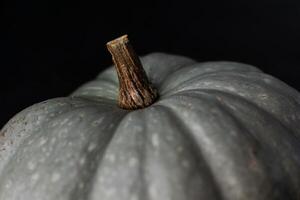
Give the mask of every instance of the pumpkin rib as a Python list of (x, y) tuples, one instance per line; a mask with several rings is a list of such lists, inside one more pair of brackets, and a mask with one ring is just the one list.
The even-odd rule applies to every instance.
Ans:
[[(247, 72), (225, 71), (220, 71), (220, 73), (218, 72), (214, 72), (196, 76), (185, 81), (181, 83), (174, 88), (173, 89), (169, 89), (168, 93), (172, 93), (172, 91), (184, 91), (186, 86), (192, 84), (196, 82), (203, 82), (209, 79), (214, 78), (223, 78), (221, 80), (225, 78), (223, 77), (229, 77), (232, 81), (236, 81), (236, 78), (242, 78), (242, 82), (251, 85), (255, 84), (256, 85), (262, 87), (267, 91), (270, 89), (276, 91), (276, 93), (280, 94), (283, 92), (282, 96), (287, 96), (293, 98), (291, 99), (295, 99), (295, 104), (296, 102), (299, 106), (300, 104), (300, 97), (298, 93), (279, 80), (272, 77), (263, 73), (257, 72)], [(269, 81), (273, 83), (272, 84), (261, 80), (265, 78)], [(164, 94), (165, 96), (168, 94)], [(273, 84), (276, 83), (276, 85)], [(282, 87), (284, 88), (279, 88)]]
[(96, 105), (106, 105), (119, 109), (121, 108), (117, 107), (116, 102), (118, 102), (114, 99), (110, 99), (101, 97), (89, 96), (70, 96), (70, 98), (74, 98), (81, 99), (81, 100), (90, 102), (95, 104)]
[[(100, 149), (96, 149), (92, 152), (90, 154), (85, 155), (87, 161), (88, 160), (97, 160), (96, 164), (92, 164), (96, 167), (93, 168), (95, 169), (89, 170), (90, 176), (86, 178), (82, 182), (88, 183), (85, 187), (87, 188), (86, 192), (82, 193), (80, 190), (80, 181), (73, 190), (71, 195), (70, 200), (90, 199), (90, 195), (93, 189), (93, 185), (95, 181), (95, 177), (94, 177), (97, 172), (99, 167), (103, 161), (105, 155), (105, 151), (113, 138), (115, 132), (121, 122), (123, 121), (127, 114), (126, 112), (123, 112), (123, 114), (117, 114), (118, 112), (116, 114), (117, 118), (113, 118), (114, 122), (116, 122), (115, 126), (114, 127), (110, 132), (110, 136), (106, 142), (104, 143), (102, 138), (99, 137), (98, 141), (96, 142), (98, 147), (102, 142), (105, 145)], [(86, 152), (89, 152), (91, 147), (91, 143), (85, 146), (84, 150), (82, 150), (82, 154), (86, 154)], [(87, 163), (86, 163), (86, 167), (87, 167), (91, 164)], [(112, 114), (108, 110), (107, 114)], [(93, 152), (99, 152), (97, 154), (95, 153)], [(103, 114), (104, 115), (105, 114), (101, 113), (101, 115)], [(80, 175), (81, 171), (79, 171)], [(94, 142), (96, 141), (91, 141)]]
[[(262, 147), (270, 150), (274, 152), (272, 158), (271, 162), (277, 159), (279, 165), (285, 164), (282, 167), (288, 177), (289, 181), (289, 188), (294, 188), (294, 191), (299, 191), (298, 193), (293, 194), (289, 195), (292, 197), (296, 196), (300, 197), (300, 183), (300, 179), (295, 178), (296, 173), (300, 178), (300, 172), (297, 171), (300, 166), (300, 161), (297, 156), (300, 151), (300, 141), (295, 134), (292, 129), (285, 125), (280, 120), (275, 117), (271, 113), (252, 102), (242, 97), (237, 97), (236, 95), (217, 90), (210, 90), (206, 91), (202, 90), (200, 91), (212, 96), (218, 96), (220, 104), (234, 117), (239, 121), (258, 142), (260, 142)], [(257, 124), (250, 126), (249, 125), (251, 121), (263, 121), (257, 116), (263, 116), (271, 121), (262, 123), (275, 125), (279, 128), (273, 128), (277, 131), (272, 131), (272, 135), (266, 136), (266, 131), (259, 133), (252, 131), (252, 130), (259, 125)], [(246, 120), (249, 115), (254, 112), (254, 110), (260, 114), (252, 117), (254, 118)], [(276, 134), (278, 139), (275, 146), (270, 141), (271, 139), (275, 139)], [(292, 163), (286, 165), (283, 161), (288, 157), (288, 161), (292, 161)], [(295, 166), (293, 170), (291, 169), (291, 165)], [(246, 105), (242, 105), (240, 102), (246, 103)], [(269, 160), (267, 157), (262, 160)], [(270, 157), (271, 153), (268, 153), (268, 157)], [(234, 107), (239, 104), (240, 104), (238, 107)], [(242, 112), (242, 109), (246, 111)], [(192, 92), (195, 94), (195, 91)], [(280, 150), (278, 150), (278, 146)]]
[(172, 74), (179, 69), (184, 68), (197, 62), (193, 59), (189, 58), (179, 55), (169, 54), (157, 52), (158, 53), (152, 53), (145, 56), (141, 57), (141, 61), (147, 75), (149, 79), (155, 86), (159, 86), (170, 74)]
[[(25, 147), (21, 149), (19, 145), (18, 150), (17, 152), (22, 159), (21, 162), (23, 163), (14, 165), (15, 167), (14, 171), (11, 171), (12, 169), (11, 167), (7, 167), (4, 169), (9, 170), (9, 172), (3, 173), (2, 171), (2, 175), (5, 174), (7, 177), (14, 175), (13, 177), (16, 178), (20, 177), (20, 181), (15, 182), (14, 185), (15, 185), (14, 189), (10, 188), (15, 191), (11, 193), (9, 193), (9, 189), (6, 189), (4, 194), (3, 189), (0, 193), (0, 195), (21, 195), (25, 198), (29, 195), (32, 197), (37, 193), (34, 192), (43, 193), (44, 190), (42, 189), (43, 185), (44, 184), (40, 184), (29, 190), (30, 184), (29, 186), (29, 182), (26, 187), (31, 194), (28, 193), (24, 191), (20, 192), (16, 192), (19, 190), (17, 189), (22, 190), (23, 185), (21, 180), (23, 180), (21, 178), (25, 176), (30, 176), (31, 164), (29, 169), (25, 168), (19, 169), (21, 165), (22, 166), (27, 166), (25, 165), (27, 164), (23, 162), (30, 162), (25, 159), (26, 158), (30, 157), (30, 159), (38, 159), (38, 154), (43, 155), (43, 151), (41, 151), (42, 147), (37, 147), (40, 143), (39, 136), (38, 138), (36, 134), (33, 134), (27, 139), (22, 143), (30, 142), (30, 140), (33, 140), (37, 142), (35, 143), (31, 143), (31, 145), (24, 145), (27, 146), (26, 148), (34, 148), (37, 150), (35, 156), (29, 156), (32, 155), (27, 153), (30, 151), (25, 152), (24, 153)], [(75, 115), (72, 116), (77, 117), (76, 113), (80, 114), (79, 111), (82, 110), (85, 112), (99, 113), (102, 117), (105, 113), (106, 112), (100, 112), (101, 107), (99, 107), (99, 103), (95, 104), (92, 106), (90, 101), (87, 101), (90, 103), (86, 104), (83, 102), (88, 102), (77, 98), (74, 99), (66, 98), (69, 102), (65, 104), (72, 108), (70, 111), (75, 114)], [(66, 114), (67, 116), (72, 114), (68, 112), (64, 115), (62, 114), (58, 114), (62, 117), (60, 121), (59, 118), (55, 118), (57, 122), (61, 122), (65, 123), (64, 121)], [(1, 177), (1, 178), (3, 185), (8, 182), (6, 181), (12, 181), (13, 179), (10, 180), (2, 176)], [(50, 168), (46, 167), (39, 167), (44, 164), (42, 163), (41, 163), (35, 167), (38, 169), (45, 170)], [(104, 107), (107, 113), (112, 113), (111, 112), (110, 108), (104, 105), (103, 106)], [(56, 187), (52, 186), (46, 190), (53, 190), (56, 192), (60, 191), (53, 189)], [(52, 134), (42, 134), (48, 137), (52, 137), (49, 139), (53, 139)], [(12, 157), (11, 156), (9, 162), (15, 162), (16, 160), (17, 159), (12, 159)], [(56, 129), (51, 128), (53, 129), (46, 129), (53, 133)], [(115, 116), (115, 121), (119, 115), (120, 117), (120, 113), (118, 112)], [(23, 174), (19, 176), (15, 176), (15, 173), (21, 173)], [(69, 132), (65, 132), (65, 133), (73, 135), (73, 131)], [(59, 170), (59, 167), (54, 167), (53, 170), (55, 169)], [(79, 106), (73, 110), (76, 104)], [(125, 112), (120, 109), (117, 109), (123, 113)], [(50, 192), (52, 196), (56, 194), (51, 192)], [(92, 117), (96, 117), (92, 114), (89, 118)], [(64, 148), (65, 145), (61, 145), (61, 148)], [(72, 182), (73, 185), (79, 182)], [(54, 155), (53, 151), (50, 155), (52, 156)], [(45, 174), (51, 174), (49, 171)], [(88, 120), (89, 119), (81, 118), (84, 120)], [(75, 141), (79, 142), (82, 140), (76, 140)], [(78, 131), (78, 129), (74, 129), (74, 131)], [(44, 143), (42, 144), (48, 145), (48, 143)], [(13, 158), (16, 158), (15, 154), (14, 154)], [(70, 104), (75, 104), (71, 107)], [(0, 196), (0, 199), (5, 198)], [(90, 107), (89, 108), (88, 110), (86, 106)], [(30, 177), (26, 178), (30, 180)], [(71, 187), (67, 188), (71, 190)], [(68, 193), (66, 190), (64, 193)], [(109, 115), (105, 117), (108, 118)], [(32, 145), (32, 144), (36, 144), (37, 145)], [(42, 180), (39, 182), (42, 183)], [(59, 128), (58, 126), (55, 128)], [(56, 145), (58, 141), (59, 140), (57, 140)], [(40, 192), (39, 190), (38, 188), (40, 188)], [(68, 140), (65, 141), (68, 142)], [(44, 161), (47, 162), (47, 160)], [(51, 158), (50, 161), (51, 163)], [(67, 182), (62, 182), (65, 183)], [(7, 196), (5, 197), (8, 198)], [(17, 198), (16, 196), (14, 197)], [(46, 197), (49, 198), (51, 197)]]
[[(300, 142), (300, 138), (297, 134), (297, 132), (294, 127), (290, 127), (291, 124), (288, 124), (283, 120), (273, 115), (275, 114), (271, 112), (267, 109), (263, 107), (255, 102), (251, 101), (251, 99), (245, 98), (245, 97), (235, 93), (228, 91), (224, 91), (217, 89), (199, 89), (201, 90), (195, 89), (191, 89), (193, 90), (187, 90), (181, 93), (190, 92), (203, 92), (209, 94), (207, 95), (215, 96), (211, 93), (217, 94), (215, 95), (227, 96), (235, 100), (239, 101), (244, 102), (248, 105), (247, 106), (253, 107), (253, 109), (256, 109), (261, 113), (265, 115), (269, 118), (273, 118), (271, 119), (274, 120), (274, 123), (278, 124), (284, 128), (285, 129), (286, 129), (289, 134), (289, 136), (291, 135), (294, 137), (290, 140), (295, 140), (299, 142)], [(219, 99), (220, 103), (224, 103), (222, 97)], [(232, 109), (229, 104), (223, 105), (225, 106)]]
[(289, 124), (287, 124), (281, 119), (277, 117), (274, 117), (272, 112), (265, 108), (255, 102), (251, 101), (251, 99), (249, 99), (236, 93), (229, 91), (223, 91), (219, 89), (203, 88), (199, 89), (190, 89), (178, 92), (179, 93), (173, 94), (170, 97), (170, 98), (175, 97), (178, 95), (179, 95), (192, 92), (203, 92), (209, 94), (207, 95), (211, 95), (210, 92), (217, 93), (220, 95), (224, 94), (225, 95), (229, 95), (233, 96), (233, 97), (246, 102), (250, 105), (268, 114), (268, 116), (275, 119), (276, 121), (276, 123), (281, 123), (279, 124), (285, 128), (285, 129), (289, 130), (289, 132), (293, 134), (290, 134), (296, 137), (294, 138), (298, 140), (300, 139), (298, 135), (297, 136), (297, 131), (290, 127), (289, 128)]
[[(245, 74), (243, 73), (233, 73), (232, 75), (233, 77), (237, 76), (238, 77), (243, 78), (243, 80), (249, 79), (253, 79), (258, 85), (261, 84), (267, 90), (272, 90), (281, 95), (284, 97), (289, 97), (291, 98), (286, 98), (286, 100), (291, 99), (298, 105), (300, 105), (300, 97), (297, 91), (293, 89), (283, 82), (267, 74), (263, 73), (251, 72), (249, 72)], [(281, 93), (285, 92), (284, 93), (284, 94)]]
[[(300, 139), (300, 135), (296, 135), (299, 133), (296, 131), (300, 128), (300, 124), (298, 123), (298, 119), (300, 119), (300, 115), (295, 114), (295, 110), (297, 110), (298, 104), (297, 102), (290, 98), (288, 98), (283, 94), (277, 90), (272, 90), (274, 89), (267, 87), (261, 88), (262, 92), (253, 92), (253, 94), (249, 93), (245, 94), (240, 91), (236, 91), (224, 90), (225, 92), (236, 96), (237, 97), (247, 100), (252, 103), (256, 105), (267, 112), (278, 120), (292, 131), (294, 135), (295, 135)], [(223, 88), (206, 87), (206, 88), (195, 89), (191, 88), (183, 91), (196, 90), (206, 91), (211, 90), (222, 92)], [(268, 100), (265, 100), (263, 95), (259, 96), (261, 94), (266, 94), (266, 96), (273, 99), (274, 104), (268, 104)], [(280, 102), (285, 102), (289, 102), (283, 106)], [(282, 110), (285, 110), (285, 113), (283, 114)], [(272, 110), (270, 108), (271, 106)]]
[[(163, 98), (167, 97), (181, 91), (196, 89), (202, 90), (203, 89), (212, 89), (223, 90), (231, 93), (235, 93), (254, 102), (254, 101), (266, 110), (274, 115), (279, 119), (285, 124), (293, 129), (296, 135), (297, 134), (296, 130), (300, 128), (300, 124), (296, 121), (300, 119), (300, 115), (294, 110), (300, 105), (296, 98), (298, 96), (290, 96), (293, 98), (288, 98), (289, 90), (284, 90), (285, 86), (281, 91), (273, 86), (261, 83), (257, 80), (253, 80), (250, 78), (246, 78), (240, 74), (236, 73), (231, 77), (228, 75), (221, 74), (214, 77), (215, 79), (214, 81), (211, 76), (204, 79), (203, 77), (196, 80), (191, 81), (180, 88), (178, 88), (169, 93), (164, 95)], [(273, 104), (270, 104), (268, 99), (273, 98)], [(280, 102), (287, 102), (285, 106)], [(228, 85), (227, 80), (232, 80)], [(253, 78), (256, 74), (252, 74)], [(238, 76), (241, 79), (237, 79)], [(279, 86), (282, 84), (278, 84)]]
[[(144, 174), (143, 169), (145, 165), (144, 162), (144, 157), (143, 153), (144, 145), (138, 145), (135, 140), (140, 137), (144, 138), (144, 134), (139, 131), (141, 131), (137, 126), (126, 131), (131, 122), (138, 120), (142, 122), (143, 118), (140, 111), (134, 112), (128, 112), (124, 117), (115, 130), (112, 137), (103, 154), (103, 158), (100, 163), (98, 167), (93, 189), (91, 193), (91, 200), (95, 200), (99, 198), (99, 194), (101, 194), (103, 199), (109, 199), (110, 195), (118, 195), (117, 199), (130, 199), (129, 194), (133, 195), (138, 188), (144, 185)], [(133, 166), (131, 168), (127, 167), (128, 163), (127, 162), (131, 163), (131, 157), (128, 156), (129, 152), (133, 152), (137, 158), (138, 156), (139, 166)], [(146, 188), (141, 188), (143, 195), (142, 194), (143, 199), (148, 200), (147, 194), (144, 190)], [(125, 190), (127, 186), (131, 186), (129, 190)], [(129, 193), (123, 193), (124, 191), (128, 191), (132, 191)], [(126, 147), (130, 144), (133, 147)], [(134, 167), (138, 167), (138, 169), (132, 170), (136, 168)], [(139, 198), (139, 194), (135, 197)], [(130, 177), (125, 178), (125, 177), (130, 175)], [(134, 116), (138, 115), (138, 117)]]
[[(23, 110), (18, 113), (3, 127), (1, 131), (4, 136), (1, 140), (1, 147), (6, 151), (0, 151), (1, 162), (0, 163), (0, 173), (6, 164), (5, 163), (10, 156), (14, 154), (14, 146), (19, 145), (23, 140), (26, 136), (26, 130), (30, 130), (34, 131), (39, 125), (40, 121), (44, 119), (48, 114), (48, 113), (44, 113), (44, 110), (49, 104), (54, 111), (56, 107), (68, 106), (64, 102), (66, 99), (66, 97), (61, 97), (59, 98), (51, 99), (46, 101), (35, 104)], [(7, 154), (9, 155), (1, 155), (1, 153)], [(59, 113), (63, 110), (61, 107)], [(55, 111), (52, 116), (55, 117)], [(53, 113), (49, 113), (51, 115)], [(54, 103), (54, 105), (51, 104)]]
[[(240, 95), (233, 92), (228, 91), (224, 91), (217, 89), (213, 89), (207, 88), (209, 89), (194, 89), (182, 91), (177, 94), (179, 94), (183, 93), (183, 94), (187, 92), (187, 93), (192, 92), (203, 92), (213, 96), (211, 93), (215, 93), (219, 95), (231, 96), (234, 99), (238, 99), (238, 100), (246, 102), (249, 106), (253, 106), (253, 108), (257, 108), (260, 112), (264, 113), (269, 117), (273, 119), (288, 131), (291, 134), (289, 135), (293, 135), (295, 137), (293, 139), (300, 141), (298, 137), (297, 132), (296, 130), (289, 126), (291, 124), (284, 123), (286, 122), (276, 116), (273, 115), (275, 114), (271, 112), (267, 109), (245, 97)], [(221, 101), (223, 100), (219, 99), (221, 103)]]
[[(127, 112), (123, 110), (118, 108), (113, 102), (111, 102), (104, 98), (102, 103), (98, 98), (97, 100), (84, 97), (70, 97), (76, 99), (80, 101), (85, 101), (89, 103), (89, 104), (77, 107), (67, 112), (62, 113), (62, 114), (57, 116), (54, 120), (58, 121), (62, 121), (68, 118), (68, 116), (77, 116), (78, 112), (80, 116), (81, 109), (86, 112), (89, 108), (91, 111), (90, 116), (96, 119), (90, 121), (97, 121), (98, 117), (93, 116), (96, 114), (100, 114), (100, 116), (107, 116), (112, 115), (119, 116), (114, 118), (114, 122), (117, 123), (114, 129), (110, 130), (112, 138), (114, 130), (118, 125), (117, 124), (119, 123), (118, 118), (121, 120)], [(86, 181), (77, 181), (72, 191), (70, 191), (71, 197), (70, 199), (75, 200), (86, 199), (90, 192), (81, 192), (83, 188), (80, 188), (79, 183), (84, 182), (91, 185), (93, 181), (93, 176), (96, 169), (90, 169), (88, 178), (84, 173), (84, 169), (83, 171), (79, 170), (78, 171), (77, 177), (82, 177), (82, 179)], [(82, 148), (82, 154), (85, 155), (86, 160), (96, 160), (97, 162), (101, 162), (101, 156), (98, 158), (102, 153), (96, 155), (92, 155), (93, 152), (89, 152), (90, 145), (86, 144), (84, 148)], [(97, 159), (86, 159), (86, 158), (91, 156), (97, 157)], [(102, 138), (101, 139), (97, 145), (103, 143)], [(51, 125), (51, 120), (49, 120), (47, 125)], [(84, 186), (90, 190), (91, 190), (91, 187)], [(111, 138), (108, 138), (106, 146)], [(98, 106), (104, 106), (102, 108)], [(100, 110), (104, 108), (106, 110)], [(109, 110), (113, 108), (113, 111)], [(98, 122), (97, 125), (101, 125)], [(103, 147), (104, 150), (107, 147)], [(92, 164), (97, 165), (98, 164)], [(104, 122), (99, 122), (102, 123)]]
[[(141, 146), (140, 159), (141, 165), (139, 169), (140, 169), (139, 174), (141, 179), (141, 183), (147, 185), (147, 179), (146, 175), (147, 171), (146, 166), (146, 159), (147, 151), (146, 142), (144, 141)], [(144, 186), (143, 188), (142, 186), (142, 190), (141, 195), (144, 192), (144, 193), (145, 194), (140, 196), (141, 199), (150, 200), (151, 200), (149, 190)], [(143, 114), (143, 118), (141, 119), (145, 120), (145, 114), (146, 113), (142, 112)], [(147, 137), (147, 135), (146, 135), (142, 137), (144, 137), (145, 140)]]
[[(94, 153), (97, 149), (91, 152), (88, 150), (90, 145), (89, 143), (86, 143), (82, 149), (79, 154), (85, 156), (81, 159), (93, 161), (93, 164), (87, 163), (80, 167), (85, 169), (83, 170), (78, 170), (76, 177), (77, 177), (78, 181), (76, 181), (74, 187), (70, 192), (70, 199), (75, 200), (86, 199), (90, 192), (82, 191), (85, 188), (80, 188), (80, 183), (84, 181), (86, 187), (89, 189), (88, 185), (92, 185), (95, 168), (90, 167), (91, 165), (96, 166), (99, 161), (100, 163), (102, 152), (98, 153), (97, 155)], [(114, 115), (120, 118), (123, 116), (121, 110), (110, 111), (108, 107), (106, 111), (100, 110), (99, 103), (94, 105), (90, 105), (76, 108), (70, 111), (57, 116), (54, 120), (59, 122), (64, 120), (68, 118), (68, 116), (72, 116), (76, 118), (76, 116), (80, 115), (82, 111), (91, 110), (88, 116), (92, 116), (93, 120), (88, 121), (98, 121), (100, 115), (101, 116), (110, 115)], [(114, 129), (110, 130), (111, 134), (106, 134), (108, 135), (113, 136)], [(99, 141), (101, 141), (96, 145), (103, 143), (103, 139), (101, 136)], [(119, 122), (117, 117), (115, 117), (114, 120), (117, 124)], [(84, 172), (89, 168), (89, 176)], [(68, 139), (72, 141), (76, 139), (76, 138), (69, 137)], [(105, 145), (109, 142), (110, 138), (108, 138), (104, 144)], [(55, 126), (56, 129), (64, 129), (57, 126)], [(52, 126), (51, 125), (51, 121), (48, 121), (48, 125)], [(86, 133), (91, 131), (86, 131), (85, 135), (91, 135)], [(71, 128), (68, 132), (72, 132)], [(52, 129), (49, 126), (48, 130)], [(107, 148), (105, 146), (104, 145), (103, 149)], [(46, 134), (51, 135), (50, 132)], [(69, 121), (75, 121), (74, 119)], [(49, 131), (53, 133), (53, 130)], [(99, 116), (95, 116), (99, 114)], [(80, 123), (82, 122), (77, 122)]]
[[(241, 199), (247, 197), (247, 199), (268, 199), (272, 186), (271, 181), (266, 179), (266, 174), (260, 172), (261, 168), (256, 160), (257, 165), (256, 170), (246, 171), (252, 175), (246, 174), (243, 170), (247, 169), (247, 163), (250, 163), (253, 158), (248, 149), (254, 148), (249, 142), (249, 135), (247, 138), (240, 133), (241, 129), (240, 124), (237, 126), (233, 125), (237, 135), (226, 135), (233, 139), (232, 142), (225, 138), (221, 139), (217, 137), (213, 139), (211, 134), (218, 134), (217, 130), (212, 131), (208, 128), (203, 129), (203, 125), (209, 123), (203, 121), (204, 117), (200, 117), (201, 110), (196, 112), (196, 107), (192, 106), (190, 109), (188, 106), (191, 101), (199, 101), (199, 98), (193, 98), (182, 95), (180, 100), (170, 102), (170, 100), (178, 99), (178, 96), (169, 99), (169, 101), (166, 101), (162, 104), (173, 110), (177, 115), (190, 129), (190, 133), (194, 135), (195, 141), (199, 142), (199, 146), (201, 147), (208, 164), (211, 167), (225, 199)], [(227, 121), (227, 124), (236, 124), (238, 122), (222, 109), (220, 111), (228, 117), (222, 117), (223, 121)], [(213, 142), (215, 149), (220, 149), (216, 145), (223, 145), (225, 149), (219, 150), (217, 155), (210, 147), (210, 142)], [(200, 119), (201, 121), (188, 121), (191, 119)], [(194, 105), (201, 105), (202, 101), (198, 103), (191, 103)], [(264, 185), (264, 191), (261, 190), (262, 187), (259, 183)], [(189, 111), (188, 116), (184, 116), (188, 109)], [(205, 133), (200, 130), (202, 129), (210, 132)], [(218, 166), (221, 161), (222, 164), (222, 169)], [(206, 100), (205, 109), (207, 112), (207, 101)], [(197, 114), (197, 117), (192, 118), (193, 114)], [(249, 183), (252, 187), (250, 188), (246, 187)], [(181, 111), (180, 106), (185, 107)], [(219, 132), (221, 133), (224, 129), (223, 127)], [(234, 150), (235, 148), (240, 150), (238, 152)], [(215, 105), (214, 107), (220, 108), (220, 106)], [(240, 139), (234, 139), (236, 136)], [(201, 137), (197, 135), (201, 133)], [(255, 183), (255, 186), (250, 182)], [(239, 141), (233, 143), (235, 140)], [(270, 187), (268, 190), (266, 186)], [(213, 126), (209, 127), (213, 129)], [(220, 169), (223, 173), (220, 173)], [(249, 146), (249, 148), (245, 147)]]
[[(196, 63), (177, 70), (175, 72), (168, 75), (159, 88), (163, 94), (168, 91), (174, 89), (181, 84), (183, 84), (188, 81), (192, 79), (202, 77), (207, 75), (232, 71), (241, 73), (250, 72), (254, 72), (261, 73), (261, 70), (257, 69), (257, 68), (250, 65), (245, 64), (241, 64), (233, 62), (215, 61), (216, 62), (212, 62)], [(172, 88), (171, 89), (169, 85), (173, 83), (174, 81), (178, 85), (176, 86), (172, 86)], [(179, 80), (181, 82), (177, 83)]]
[[(77, 90), (70, 94), (71, 97), (85, 97), (90, 99), (94, 101), (95, 97), (105, 99), (109, 101), (117, 101), (118, 85), (115, 85), (105, 80), (96, 79), (94, 80), (89, 82), (83, 85), (77, 89)], [(101, 87), (98, 86), (101, 85)]]
[[(269, 160), (268, 164), (266, 156), (259, 159), (261, 164), (264, 165), (265, 171), (263, 172), (267, 173), (268, 179), (274, 177), (279, 180), (270, 179), (273, 184), (272, 188), (268, 195), (266, 195), (270, 197), (274, 195), (273, 199), (274, 198), (279, 199), (294, 199), (295, 195), (300, 196), (293, 192), (299, 190), (300, 186), (299, 181), (294, 179), (296, 173), (299, 166), (300, 167), (299, 163), (297, 163), (297, 158), (293, 158), (293, 161), (287, 164), (283, 165), (284, 162), (287, 155), (293, 155), (293, 153), (296, 153), (295, 149), (289, 147), (289, 142), (291, 142), (290, 144), (295, 144), (294, 147), (296, 147), (295, 142), (288, 137), (283, 138), (281, 133), (281, 143), (283, 139), (289, 139), (285, 143), (285, 147), (289, 149), (289, 152), (284, 154), (277, 150), (278, 144), (275, 148), (270, 146), (265, 143), (263, 145), (261, 140), (257, 140), (262, 148), (267, 150), (268, 157), (273, 154), (272, 160)], [(245, 121), (241, 117), (237, 117), (237, 115), (231, 108), (228, 104), (221, 104), (225, 107), (223, 107), (226, 111), (230, 115), (243, 126), (247, 130), (247, 133), (253, 136), (253, 132), (245, 126)], [(274, 159), (278, 161), (277, 163), (280, 168), (281, 169), (271, 175), (270, 171), (273, 171), (271, 167), (275, 164)], [(252, 153), (258, 160), (259, 152), (256, 147), (256, 151)], [(282, 129), (287, 129), (287, 132), (290, 132), (291, 130), (281, 123), (279, 124), (284, 128)], [(295, 165), (293, 172), (291, 172), (291, 168), (289, 164)], [(280, 196), (275, 195), (273, 194), (280, 191)], [(281, 179), (279, 179), (277, 174), (280, 172)], [(282, 180), (285, 180), (285, 185), (281, 184)], [(278, 120), (273, 118), (275, 123)], [(255, 162), (257, 166), (257, 159)], [(268, 112), (267, 115), (271, 116)], [(257, 120), (255, 117), (253, 120)], [(280, 156), (283, 159), (279, 159)], [(272, 165), (270, 163), (274, 162)], [(273, 134), (274, 136), (274, 131)]]
[[(177, 130), (178, 132), (181, 136), (186, 142), (187, 143), (186, 147), (187, 151), (190, 151), (190, 154), (194, 156), (197, 164), (196, 164), (199, 169), (199, 171), (205, 170), (204, 174), (201, 174), (201, 178), (208, 176), (204, 179), (210, 179), (209, 182), (210, 186), (207, 188), (212, 188), (212, 193), (215, 195), (213, 199), (219, 200), (223, 200), (224, 198), (219, 188), (213, 173), (208, 165), (201, 149), (197, 144), (194, 139), (187, 126), (182, 122), (178, 116), (173, 110), (166, 106), (162, 104), (157, 104), (159, 105), (154, 105), (153, 108), (158, 109), (159, 109), (165, 113), (166, 113), (172, 126), (174, 126), (174, 130)], [(208, 183), (205, 183), (205, 186), (208, 186)], [(197, 200), (200, 197), (196, 197)], [(167, 127), (171, 127), (171, 125)], [(189, 199), (191, 198), (187, 198), (185, 199)], [(200, 168), (205, 168), (203, 169)]]
[[(269, 112), (250, 101), (241, 97), (236, 96), (238, 95), (216, 90), (201, 90), (200, 94), (204, 92), (217, 100), (231, 115), (245, 127), (245, 130), (249, 130), (248, 132), (255, 138), (257, 142), (264, 144), (259, 145), (265, 149), (269, 149), (267, 155), (269, 156), (262, 159), (265, 160), (269, 160), (271, 154), (273, 154), (272, 158), (269, 162), (265, 162), (267, 166), (275, 160), (279, 160), (276, 165), (280, 165), (285, 172), (285, 178), (281, 178), (287, 180), (288, 180), (290, 186), (284, 188), (294, 188), (294, 191), (299, 191), (300, 185), (300, 179), (294, 177), (300, 166), (300, 162), (297, 156), (300, 151), (300, 140), (293, 134), (291, 129), (283, 124)], [(277, 131), (272, 131), (272, 138), (265, 136), (266, 132), (264, 131), (258, 134), (255, 132), (251, 132), (251, 130), (255, 129), (258, 124), (249, 127), (250, 123), (255, 121), (256, 122), (260, 121), (258, 116), (265, 116), (270, 122), (262, 122), (268, 124), (277, 124), (277, 128), (273, 129)], [(260, 114), (255, 116), (251, 119), (245, 120), (247, 116), (255, 110)], [(269, 141), (275, 138), (276, 134), (278, 139), (275, 146)], [(190, 95), (191, 94), (196, 97), (200, 91), (190, 91)], [(300, 196), (300, 191), (299, 193), (291, 194), (290, 197)], [(242, 105), (234, 108), (232, 107), (242, 103), (247, 105)], [(246, 111), (241, 113), (242, 109), (249, 109)], [(281, 151), (277, 150), (278, 146), (280, 146)], [(289, 163), (282, 162), (287, 159)], [(187, 95), (187, 92), (183, 92), (183, 95)], [(285, 130), (288, 134), (283, 134)], [(300, 174), (298, 171), (298, 175), (300, 178)], [(293, 171), (291, 166), (294, 166)], [(270, 165), (269, 167), (271, 170), (272, 168)], [(240, 116), (239, 115), (245, 113), (245, 114)], [(236, 108), (240, 108), (237, 111)], [(269, 152), (272, 151), (273, 153)]]

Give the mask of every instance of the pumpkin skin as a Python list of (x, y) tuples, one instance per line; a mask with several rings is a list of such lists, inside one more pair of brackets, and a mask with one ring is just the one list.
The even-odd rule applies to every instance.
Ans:
[(118, 84), (117, 75), (112, 67), (103, 72), (94, 80), (82, 86), (69, 97), (52, 99), (32, 106), (17, 114), (1, 131), (0, 148), (0, 200), (77, 200), (81, 199), (98, 200), (145, 200), (197, 200), (201, 199), (212, 200), (243, 200), (300, 199), (300, 96), (298, 92), (272, 76), (263, 73), (257, 68), (243, 64), (231, 62), (213, 62), (199, 63), (186, 57), (157, 53), (152, 53), (140, 59), (149, 78), (158, 90), (160, 97), (153, 105), (143, 109), (131, 111), (121, 109), (117, 107)]

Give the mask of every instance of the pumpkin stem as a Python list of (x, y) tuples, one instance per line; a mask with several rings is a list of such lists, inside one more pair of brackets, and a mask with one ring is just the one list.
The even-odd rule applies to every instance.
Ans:
[(156, 99), (158, 95), (156, 91), (152, 86), (149, 81), (139, 58), (133, 49), (128, 39), (128, 35), (124, 35), (120, 37), (107, 43), (107, 50), (111, 53), (114, 64), (118, 75), (119, 83), (119, 92), (118, 103), (121, 108), (126, 109), (132, 110), (137, 109), (144, 108), (152, 104)]

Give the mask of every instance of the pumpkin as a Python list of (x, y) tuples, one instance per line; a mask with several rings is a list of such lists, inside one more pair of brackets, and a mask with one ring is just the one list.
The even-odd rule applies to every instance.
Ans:
[[(126, 35), (108, 44), (119, 74), (111, 67), (104, 71), (94, 80), (83, 85), (68, 97), (51, 99), (32, 106), (22, 111), (9, 121), (0, 133), (0, 200), (77, 200), (81, 199), (100, 200), (197, 200), (201, 199), (210, 200), (247, 200), (300, 199), (300, 96), (298, 92), (279, 80), (250, 65), (233, 62), (209, 62), (199, 63), (186, 57), (161, 53), (152, 53), (139, 59), (134, 53)], [(122, 95), (118, 92), (122, 90), (126, 91)]]

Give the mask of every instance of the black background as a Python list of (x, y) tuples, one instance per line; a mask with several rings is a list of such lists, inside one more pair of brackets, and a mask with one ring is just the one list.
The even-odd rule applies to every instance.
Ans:
[(239, 0), (215, 1), (185, 1), (181, 0), (171, 1), (112, 1), (108, 3), (104, 1), (83, 1), (25, 0), (7, 0), (2, 7), (1, 43), (0, 48), (1, 52), (0, 107), (0, 126), (22, 109), (34, 103), (55, 97), (67, 95), (81, 84), (93, 78), (102, 70), (111, 64), (111, 58), (105, 48), (106, 42), (125, 33), (129, 34), (130, 39), (137, 52), (141, 55), (155, 51), (161, 51), (185, 55), (201, 61), (216, 60), (230, 60), (244, 62), (254, 65), (284, 81), (300, 91), (299, 69), (300, 61), (299, 53), (300, 43), (300, 0), (261, 0), (243, 1)]

